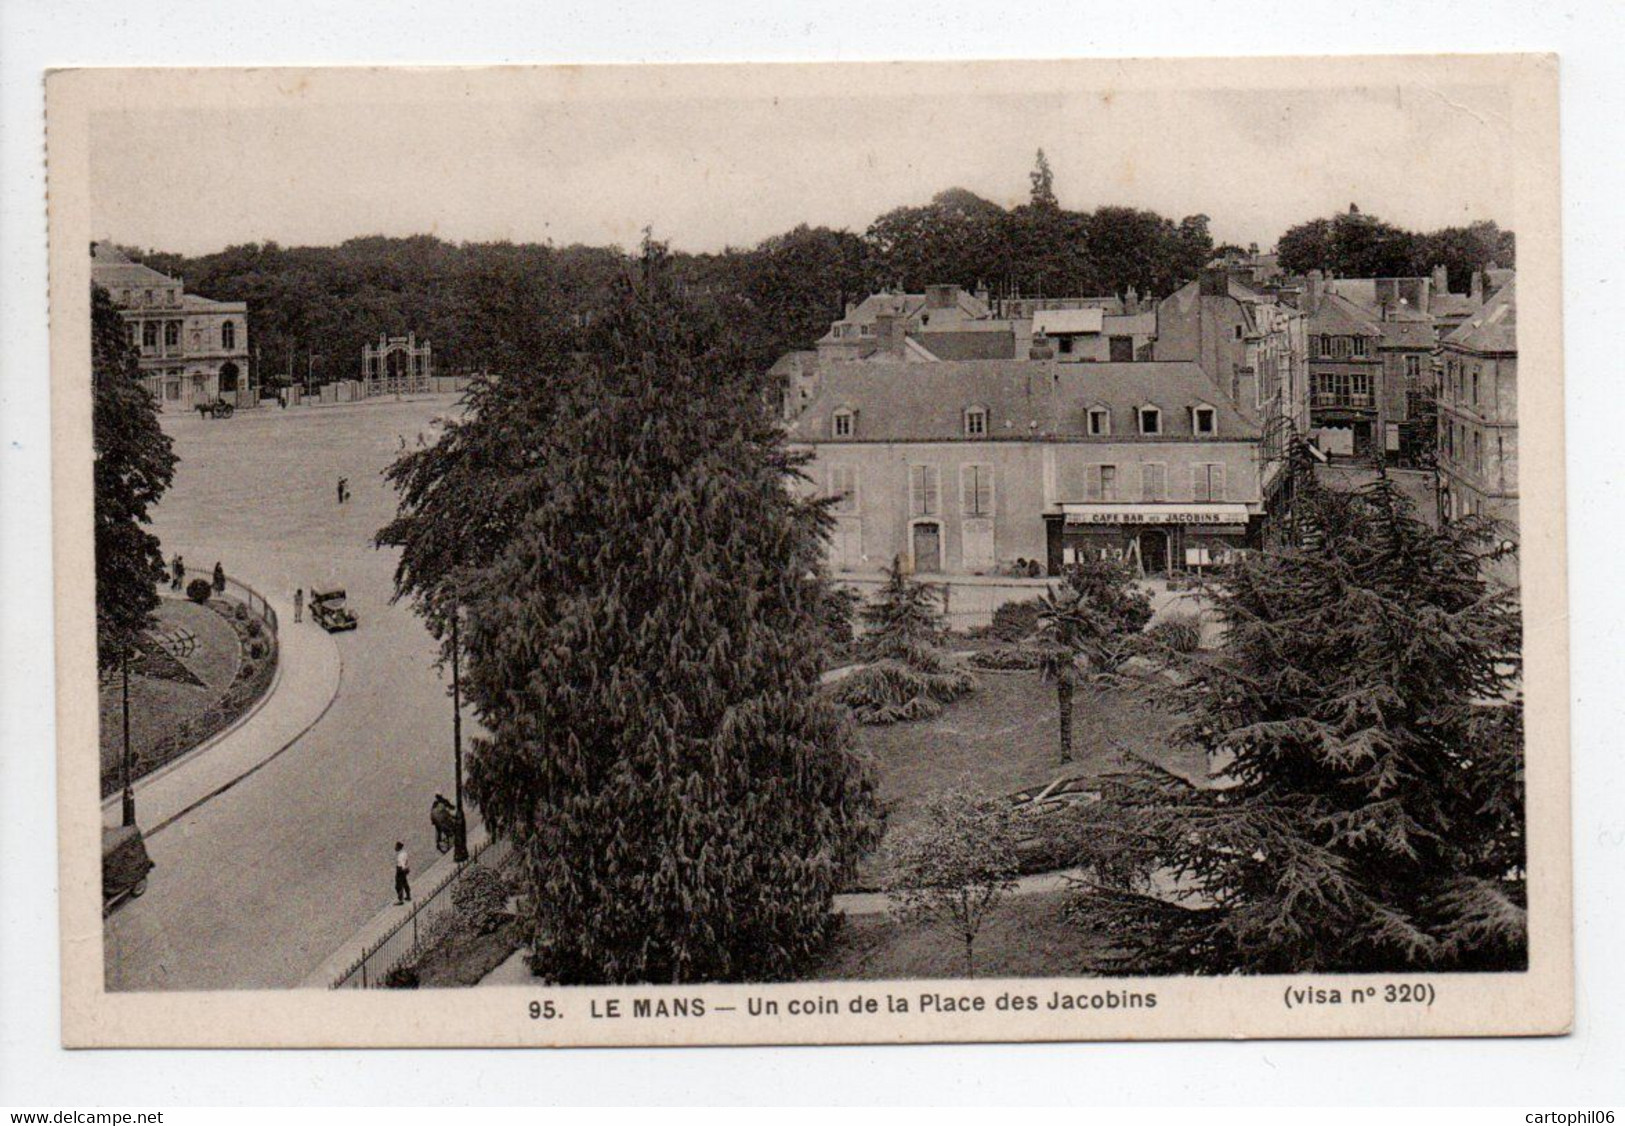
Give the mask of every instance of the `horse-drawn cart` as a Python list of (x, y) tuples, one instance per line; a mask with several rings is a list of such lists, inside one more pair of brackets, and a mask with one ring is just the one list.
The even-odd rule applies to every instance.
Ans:
[(234, 413), (236, 406), (222, 398), (217, 398), (211, 402), (201, 402), (194, 404), (194, 408), (198, 411), (201, 417), (207, 417), (211, 419), (221, 419), (230, 418)]

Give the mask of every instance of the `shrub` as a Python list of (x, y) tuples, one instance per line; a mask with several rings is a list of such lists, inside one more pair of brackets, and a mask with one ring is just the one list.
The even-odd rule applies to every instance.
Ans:
[(994, 610), (990, 631), (992, 636), (998, 640), (1011, 643), (1026, 640), (1037, 629), (1039, 622), (1039, 604), (1037, 598), (1001, 604)]
[(253, 676), (256, 670), (255, 664), (251, 661), (245, 661), (240, 668), (238, 674), (238, 679), (247, 680)]
[(248, 652), (250, 657), (255, 660), (263, 660), (266, 656), (268, 651), (265, 643), (260, 640), (253, 640), (248, 647)]
[(474, 866), (465, 871), (452, 891), (452, 903), (459, 917), (480, 934), (490, 933), (504, 922), (507, 916), (508, 887), (498, 872), (488, 867)]
[(1201, 647), (1202, 621), (1198, 614), (1186, 612), (1172, 613), (1149, 628), (1146, 633), (1152, 640), (1178, 653), (1185, 654), (1193, 653)]
[(245, 605), (238, 603), (233, 607), (233, 617), (239, 621), (245, 621), (248, 617), (248, 612)]
[(203, 605), (209, 601), (213, 592), (213, 587), (209, 580), (201, 578), (197, 578), (188, 582), (186, 588), (186, 596), (195, 603)]
[(863, 599), (855, 590), (827, 581), (820, 599), (819, 608), (819, 620), (826, 637), (832, 646), (842, 646), (854, 641), (854, 619)]
[(257, 639), (261, 637), (264, 631), (264, 627), (260, 621), (256, 619), (250, 619), (247, 623), (246, 629), (247, 635), (251, 638)]
[(1033, 670), (1039, 668), (1042, 660), (1042, 655), (1035, 650), (1016, 646), (1004, 646), (995, 649), (983, 650), (972, 655), (969, 659), (970, 663), (977, 668), (993, 670)]
[(392, 968), (384, 975), (383, 984), (385, 988), (398, 989), (419, 989), (420, 981), (419, 974), (414, 967), (406, 965), (400, 965)]
[(913, 661), (883, 660), (858, 670), (839, 682), (832, 692), (835, 700), (849, 708), (857, 722), (873, 726), (930, 718), (940, 713), (942, 705), (962, 697), (974, 687), (974, 679), (967, 673), (952, 667), (933, 653), (931, 666), (923, 668)]

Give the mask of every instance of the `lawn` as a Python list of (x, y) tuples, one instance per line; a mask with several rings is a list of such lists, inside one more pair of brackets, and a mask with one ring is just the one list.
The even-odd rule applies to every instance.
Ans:
[[(1107, 948), (1103, 938), (1060, 917), (1067, 898), (1065, 891), (1008, 896), (988, 921), (975, 946), (975, 968), (977, 977), (1081, 976), (1097, 973), (1093, 958)], [(807, 980), (880, 980), (963, 977), (965, 973), (963, 945), (949, 930), (913, 923), (901, 924), (884, 914), (848, 916), (825, 956), (804, 975)]]
[(1075, 693), (1073, 762), (1059, 762), (1058, 709), (1053, 685), (1042, 682), (1037, 672), (980, 673), (974, 692), (947, 707), (934, 719), (894, 725), (859, 727), (858, 744), (872, 756), (877, 768), (880, 798), (890, 806), (894, 825), (932, 791), (959, 785), (977, 794), (1005, 795), (1058, 778), (1108, 773), (1124, 765), (1132, 754), (1152, 759), (1190, 777), (1206, 777), (1206, 766), (1201, 753), (1168, 747), (1168, 735), (1177, 718), (1149, 706), (1141, 690), (1082, 687)]
[[(131, 746), (139, 763), (167, 732), (199, 716), (223, 696), (236, 677), (241, 660), (237, 633), (217, 611), (191, 602), (167, 598), (159, 605), (156, 635), (168, 639), (165, 648), (172, 652), (180, 668), (168, 665), (169, 675), (130, 675)], [(101, 766), (104, 773), (117, 767), (122, 748), (121, 678), (115, 673), (101, 689), (99, 701)]]

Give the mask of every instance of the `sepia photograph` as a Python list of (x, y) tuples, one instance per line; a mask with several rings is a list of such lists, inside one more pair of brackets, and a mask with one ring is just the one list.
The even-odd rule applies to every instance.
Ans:
[(729, 1043), (1558, 1034), (1572, 1019), (1556, 59), (1505, 55), (1320, 59), (302, 70), (61, 70), (47, 77), (64, 1037), (73, 1046)]

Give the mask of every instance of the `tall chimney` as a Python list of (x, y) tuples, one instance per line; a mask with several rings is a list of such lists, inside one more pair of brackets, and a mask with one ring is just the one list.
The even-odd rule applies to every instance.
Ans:
[(1310, 271), (1308, 275), (1306, 292), (1307, 304), (1306, 312), (1312, 314), (1317, 311), (1322, 299), (1324, 280), (1324, 276), (1319, 269)]
[(1470, 297), (1474, 305), (1482, 304), (1484, 299), (1484, 276), (1482, 271), (1474, 269), (1471, 276), (1471, 282)]
[(959, 287), (954, 284), (940, 284), (926, 286), (926, 308), (931, 309), (949, 309), (957, 306)]
[(1448, 292), (1448, 271), (1446, 265), (1438, 264), (1432, 269), (1432, 287), (1435, 295), (1441, 295)]
[(1228, 273), (1223, 267), (1206, 267), (1201, 271), (1199, 283), (1199, 295), (1205, 297), (1228, 296)]
[(901, 355), (903, 351), (902, 328), (895, 313), (889, 310), (876, 313), (875, 331), (878, 348), (882, 355), (890, 357)]

